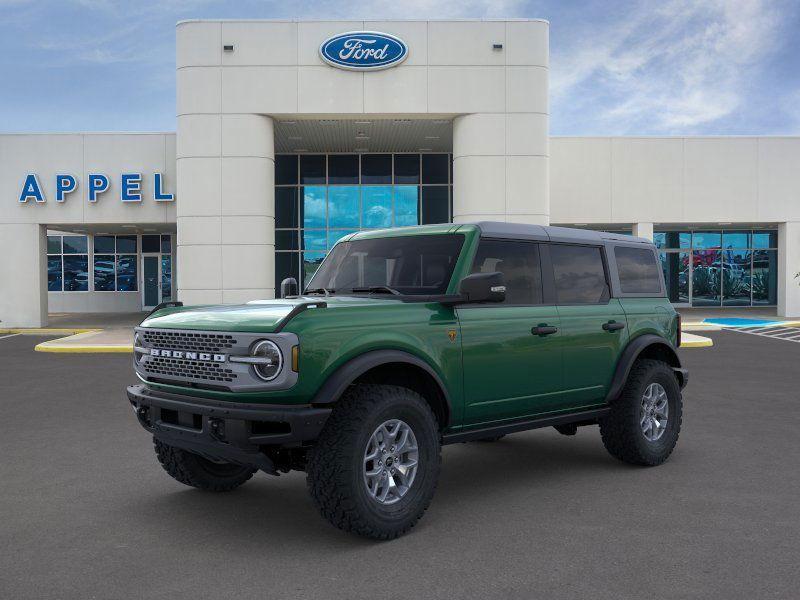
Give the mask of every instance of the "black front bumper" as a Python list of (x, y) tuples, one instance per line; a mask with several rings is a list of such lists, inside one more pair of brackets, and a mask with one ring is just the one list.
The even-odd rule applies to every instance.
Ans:
[(317, 438), (331, 412), (330, 408), (317, 408), (309, 405), (291, 406), (236, 403), (210, 400), (155, 390), (144, 385), (134, 385), (127, 388), (128, 398), (134, 408), (139, 423), (156, 438), (167, 444), (193, 452), (211, 459), (253, 466), (270, 473), (277, 473), (274, 464), (264, 451), (265, 447), (298, 447)]

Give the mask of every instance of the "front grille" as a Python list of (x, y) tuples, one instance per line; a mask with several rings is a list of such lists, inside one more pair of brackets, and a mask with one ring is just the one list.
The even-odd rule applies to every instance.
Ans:
[(143, 330), (142, 334), (146, 343), (150, 346), (165, 349), (177, 349), (187, 351), (208, 352), (212, 353), (221, 352), (237, 345), (237, 339), (228, 334), (202, 333), (192, 332), (149, 330)]
[(220, 363), (179, 359), (164, 357), (149, 356), (143, 367), (148, 374), (165, 376), (174, 378), (203, 380), (221, 382), (232, 382), (239, 376), (231, 370)]

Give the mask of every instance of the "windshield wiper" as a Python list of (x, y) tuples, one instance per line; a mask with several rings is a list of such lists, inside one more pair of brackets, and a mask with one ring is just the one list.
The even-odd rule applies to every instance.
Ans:
[(377, 286), (355, 287), (350, 290), (354, 293), (389, 293), (395, 295), (401, 295), (401, 293), (395, 289), (390, 287), (381, 285), (382, 286)]
[(323, 294), (327, 296), (334, 294), (335, 290), (333, 289), (329, 289), (323, 287), (319, 288), (314, 288), (305, 290), (304, 294), (306, 295), (319, 294)]

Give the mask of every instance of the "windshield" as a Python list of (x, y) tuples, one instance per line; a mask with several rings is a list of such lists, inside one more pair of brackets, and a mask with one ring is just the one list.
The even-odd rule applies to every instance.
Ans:
[(464, 236), (452, 234), (400, 236), (343, 242), (336, 245), (320, 266), (306, 288), (306, 293), (378, 293), (412, 295), (440, 295), (446, 292), (452, 273), (464, 242)]

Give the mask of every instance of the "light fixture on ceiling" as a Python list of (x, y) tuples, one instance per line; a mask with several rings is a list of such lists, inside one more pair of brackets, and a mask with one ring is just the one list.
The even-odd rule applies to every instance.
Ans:
[(718, 225), (723, 226), (730, 225), (733, 223), (731, 222), (719, 222)]
[(394, 124), (403, 125), (411, 124), (411, 119), (395, 119), (393, 120)]
[(121, 228), (131, 229), (135, 229), (138, 227), (135, 225), (121, 225)]
[(358, 125), (371, 125), (372, 123), (372, 121), (365, 120), (367, 121), (361, 120), (363, 121), (355, 121), (354, 123)]
[(319, 124), (330, 125), (336, 124), (340, 121), (336, 119), (323, 119), (319, 120)]
[(354, 152), (359, 153), (365, 153), (369, 151), (368, 148), (356, 148), (355, 147)]
[(141, 230), (145, 233), (156, 233), (157, 231), (156, 229), (148, 228)]
[(432, 121), (435, 124), (439, 125), (450, 124), (451, 122), (450, 120), (444, 119), (436, 119)]
[(308, 149), (302, 148), (295, 148), (293, 151), (297, 153), (308, 152)]
[(425, 139), (428, 140), (439, 140), (440, 138), (440, 136), (425, 136)]
[(303, 138), (300, 136), (289, 136), (288, 139), (291, 140), (300, 140)]
[(296, 125), (297, 123), (297, 121), (287, 120), (285, 121), (280, 121), (280, 124), (285, 125)]
[(432, 148), (419, 148), (419, 152), (431, 152), (432, 150)]
[(574, 226), (579, 227), (583, 227), (587, 226), (587, 223), (574, 223)]

